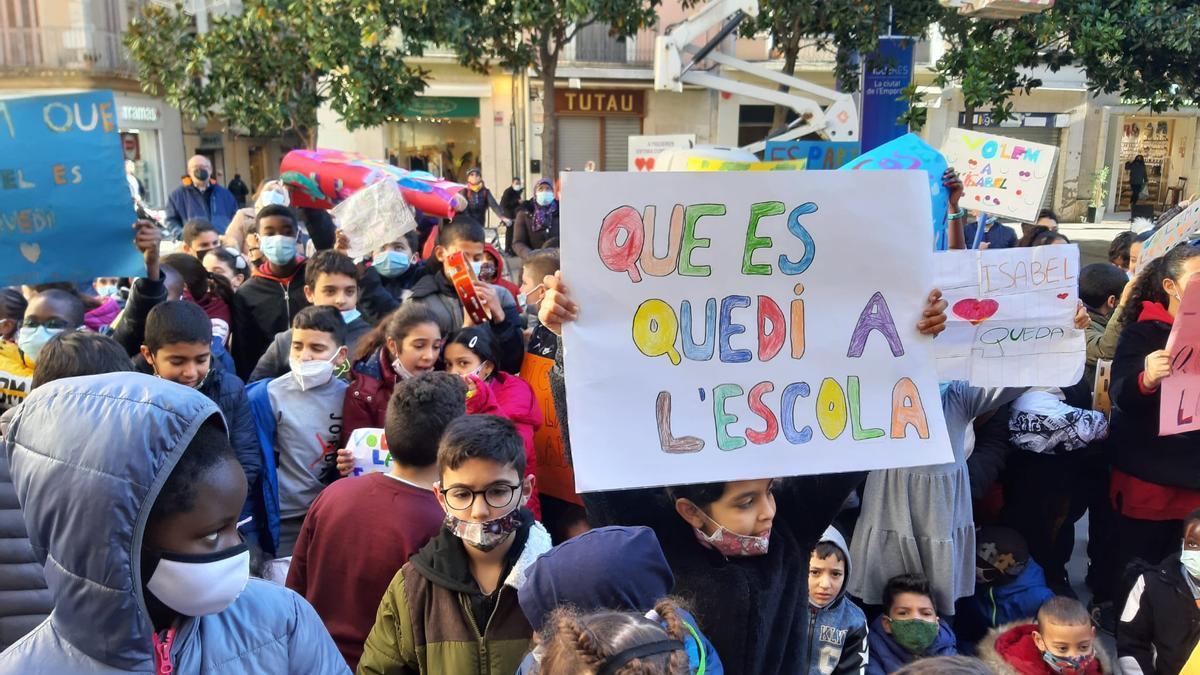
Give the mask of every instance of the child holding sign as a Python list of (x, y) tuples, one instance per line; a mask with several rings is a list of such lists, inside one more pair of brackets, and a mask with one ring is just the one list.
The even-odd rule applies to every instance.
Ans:
[(1200, 431), (1160, 436), (1160, 384), (1172, 371), (1171, 354), (1165, 349), (1185, 291), (1194, 275), (1200, 272), (1200, 248), (1183, 244), (1148, 264), (1139, 274), (1121, 319), (1123, 327), (1113, 364), (1111, 393), (1114, 409), (1111, 425), (1112, 471), (1110, 493), (1116, 513), (1120, 570), (1135, 556), (1149, 561), (1160, 560), (1175, 549), (1184, 520), (1193, 509), (1200, 508), (1200, 455), (1196, 450)]
[[(796, 672), (808, 652), (809, 628), (808, 568), (801, 561), (806, 561), (852, 489), (864, 479), (863, 472), (676, 486), (667, 490), (637, 489), (582, 495), (594, 525), (647, 525), (656, 531), (677, 580), (676, 593), (695, 600), (695, 614), (730, 672), (764, 674)], [(538, 315), (546, 328), (560, 335), (563, 323), (575, 319), (579, 310), (558, 274), (544, 279), (547, 290)], [(934, 336), (944, 330), (946, 304), (935, 291), (917, 327), (922, 334)], [(568, 443), (564, 372), (560, 361), (550, 375), (556, 410)]]
[(385, 431), (391, 458), (391, 471), (336, 481), (318, 496), (307, 515), (297, 541), (286, 584), (312, 602), (351, 668), (357, 667), (378, 606), (396, 571), (440, 531), (444, 516), (432, 489), (438, 478), (436, 462), (438, 443), (448, 423), (464, 415), (466, 388), (461, 379), (445, 373), (428, 373), (398, 383), (389, 403)]

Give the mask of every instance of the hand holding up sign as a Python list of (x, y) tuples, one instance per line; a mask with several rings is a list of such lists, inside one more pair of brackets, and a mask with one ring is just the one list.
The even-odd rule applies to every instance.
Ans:
[(146, 220), (139, 220), (132, 225), (135, 232), (134, 244), (143, 255), (146, 268), (146, 278), (157, 281), (160, 277), (160, 270), (159, 261), (162, 232), (154, 222)]
[(1157, 389), (1163, 380), (1171, 374), (1170, 352), (1164, 349), (1150, 353), (1145, 359), (1142, 380), (1142, 385), (1148, 390), (1152, 391)]
[(578, 306), (570, 297), (567, 287), (562, 280), (561, 271), (557, 271), (553, 276), (546, 276), (543, 282), (545, 290), (538, 314), (540, 322), (549, 330), (555, 334), (561, 336), (563, 323), (575, 320), (578, 316)]

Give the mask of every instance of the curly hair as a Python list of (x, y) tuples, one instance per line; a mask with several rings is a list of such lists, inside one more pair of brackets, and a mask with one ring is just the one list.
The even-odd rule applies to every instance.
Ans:
[(1188, 260), (1200, 256), (1200, 248), (1186, 244), (1177, 246), (1164, 255), (1147, 263), (1137, 277), (1125, 310), (1121, 316), (1122, 328), (1137, 322), (1139, 318), (1143, 304), (1147, 302), (1156, 303), (1165, 308), (1169, 306), (1170, 298), (1162, 285), (1167, 278), (1177, 282), (1183, 275), (1185, 266)]
[(656, 603), (654, 611), (665, 627), (658, 622), (635, 613), (605, 610), (582, 616), (570, 608), (558, 608), (549, 618), (540, 636), (544, 651), (541, 666), (542, 675), (594, 675), (615, 664), (609, 661), (628, 650), (658, 642), (673, 640), (680, 644), (672, 650), (668, 644), (661, 652), (631, 659), (610, 672), (614, 675), (687, 675), (690, 671), (689, 658), (682, 644), (689, 633), (680, 615), (680, 605), (675, 599), (665, 598)]
[(406, 466), (425, 467), (436, 463), (439, 443), (446, 428), (452, 421), (466, 414), (466, 401), (467, 387), (461, 378), (444, 372), (429, 372), (397, 383), (388, 405), (385, 423), (385, 435), (393, 460)]

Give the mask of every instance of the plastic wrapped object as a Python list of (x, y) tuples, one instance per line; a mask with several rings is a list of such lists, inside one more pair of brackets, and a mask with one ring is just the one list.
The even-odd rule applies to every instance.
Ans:
[(385, 178), (360, 190), (333, 208), (332, 213), (339, 228), (349, 240), (348, 256), (357, 259), (371, 254), (384, 245), (395, 241), (408, 232), (416, 229), (417, 225), (412, 209), (406, 204), (401, 192), (390, 178)]

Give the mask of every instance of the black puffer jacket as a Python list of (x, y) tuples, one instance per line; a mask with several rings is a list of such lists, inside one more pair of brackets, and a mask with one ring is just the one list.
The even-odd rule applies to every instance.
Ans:
[(1163, 675), (1178, 675), (1200, 641), (1200, 610), (1184, 577), (1179, 553), (1169, 556), (1158, 568), (1148, 570), (1139, 577), (1132, 590), (1121, 616), (1117, 632), (1117, 648), (1120, 666), (1124, 672)]
[(1170, 318), (1159, 304), (1148, 303), (1137, 322), (1126, 326), (1122, 331), (1112, 369), (1111, 397), (1114, 405), (1109, 444), (1112, 450), (1112, 467), (1145, 482), (1200, 491), (1200, 432), (1191, 432), (1159, 437), (1159, 419), (1161, 400), (1161, 388), (1149, 395), (1143, 394), (1138, 384), (1146, 356), (1158, 350), (1165, 349), (1172, 327), (1164, 319)]

